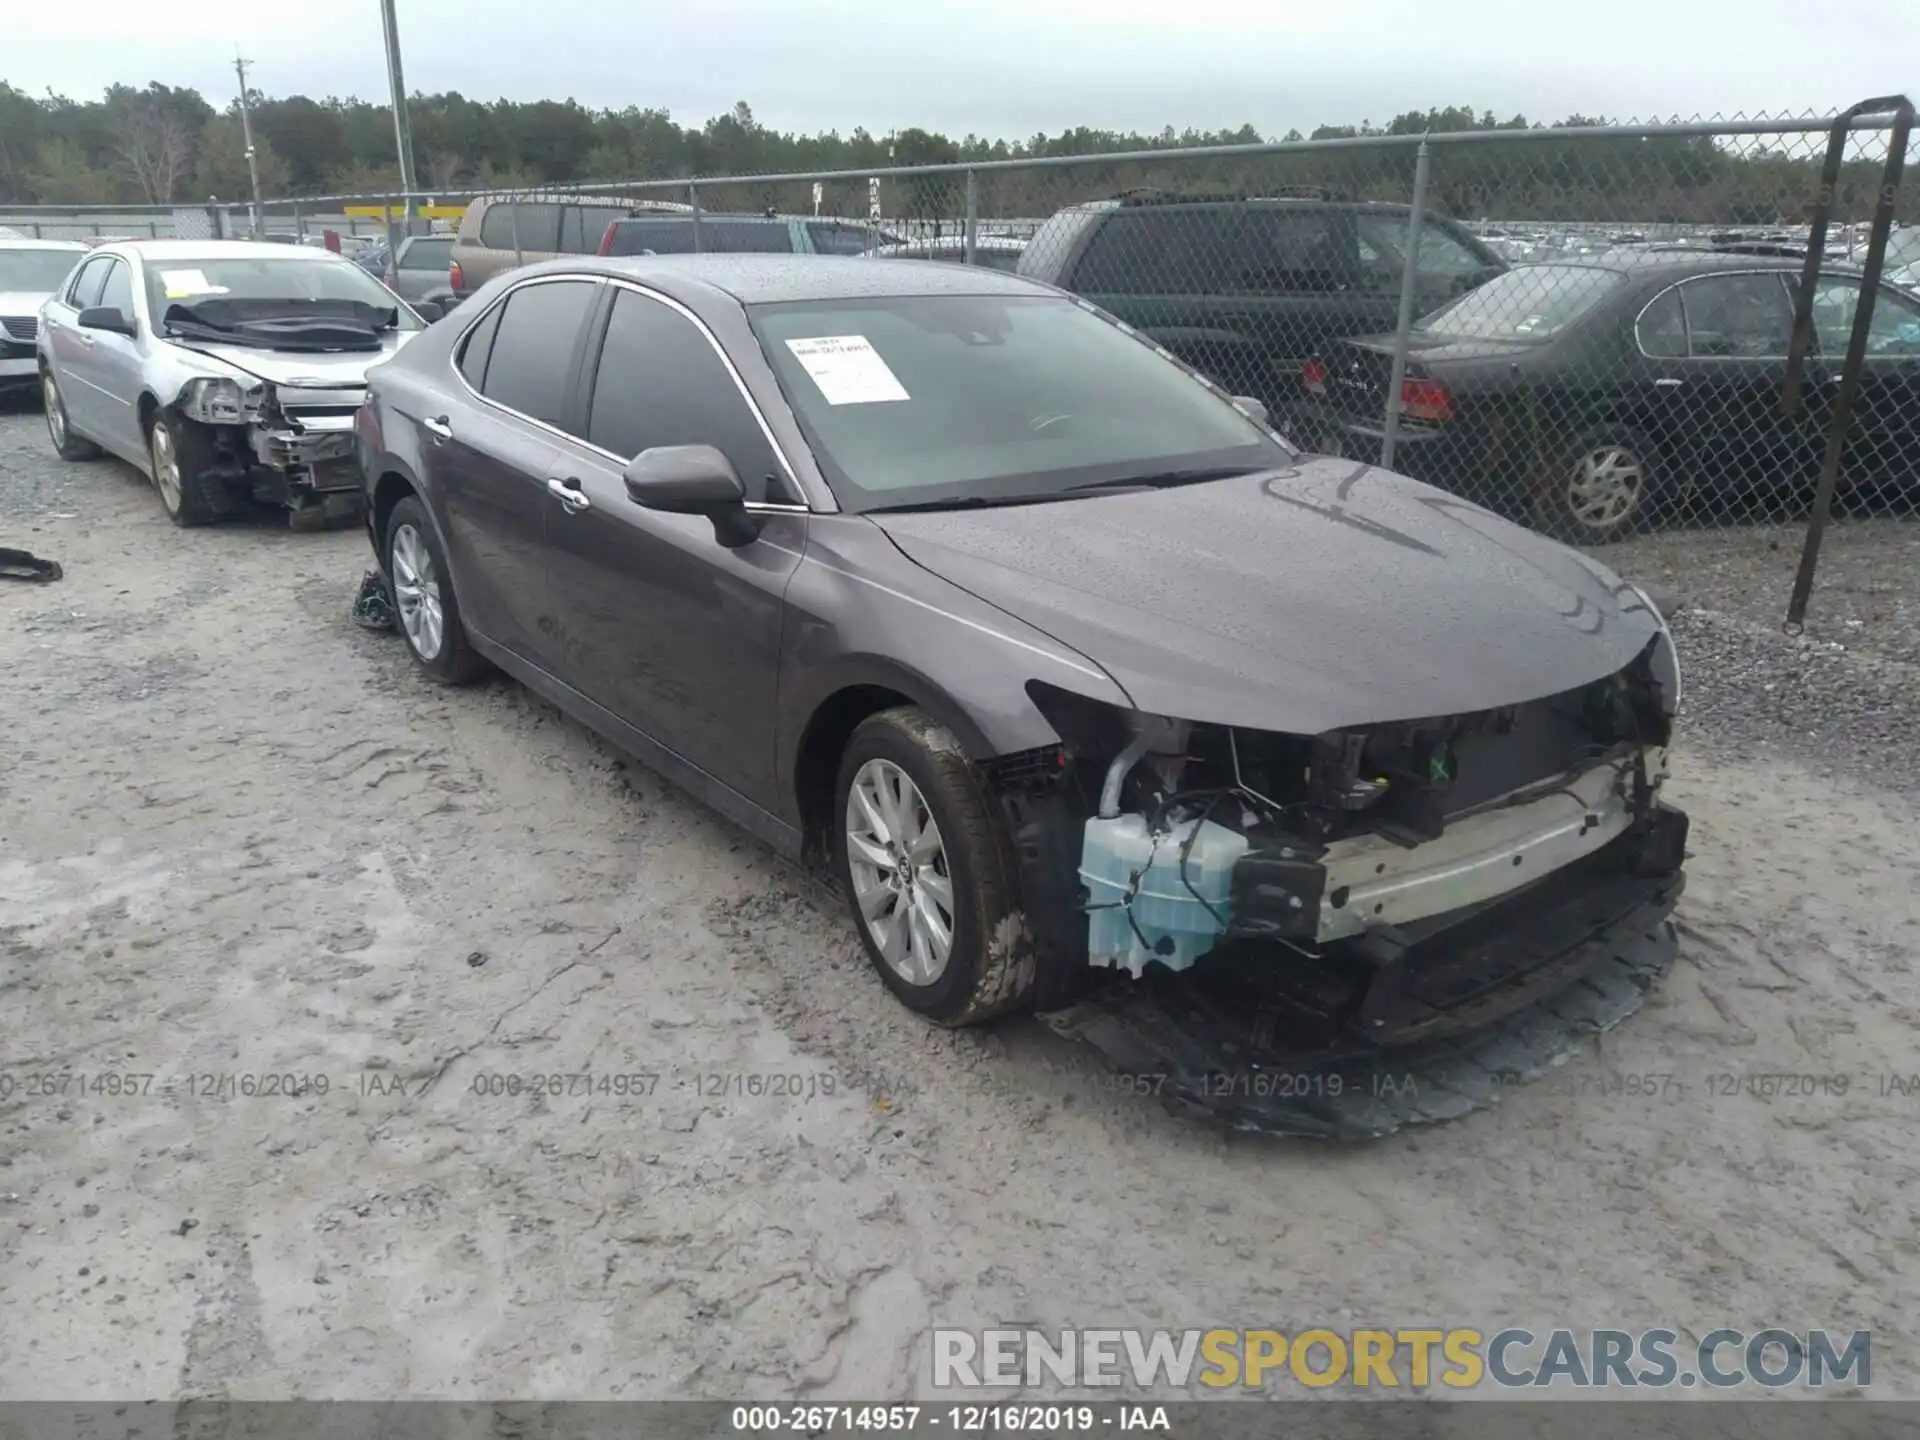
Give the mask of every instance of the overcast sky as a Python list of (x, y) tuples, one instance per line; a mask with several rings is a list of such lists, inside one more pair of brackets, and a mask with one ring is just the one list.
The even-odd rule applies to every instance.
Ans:
[[(764, 125), (784, 130), (924, 128), (1013, 139), (1079, 124), (1118, 129), (1254, 127), (1269, 134), (1458, 103), (1551, 120), (1573, 112), (1619, 117), (1829, 111), (1873, 94), (1920, 90), (1920, 5), (1906, 0), (1454, 0), (1016, 0), (678, 0), (397, 0), (409, 90), (457, 90), (474, 99), (573, 98), (590, 107), (665, 106), (681, 123), (698, 122), (744, 98)], [(192, 84), (217, 103), (233, 93), (235, 41), (253, 63), (253, 84), (270, 94), (385, 96), (378, 0), (197, 0), (186, 6), (142, 0), (95, 0), (83, 11), (38, 0), (1, 0), (0, 77), (25, 90), (93, 98), (111, 82)]]

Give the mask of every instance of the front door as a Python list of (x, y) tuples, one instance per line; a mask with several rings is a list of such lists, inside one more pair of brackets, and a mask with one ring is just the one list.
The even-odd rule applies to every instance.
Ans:
[(467, 622), (483, 636), (542, 666), (550, 666), (555, 648), (546, 582), (546, 532), (553, 506), (547, 487), (598, 283), (587, 278), (536, 280), (514, 289), (467, 337), (455, 362), (476, 395), (440, 414), (421, 417), (428, 436), (427, 459), (448, 525), (447, 541)]
[[(92, 341), (83, 351), (91, 390), (92, 423), (87, 427), (103, 444), (123, 452), (140, 452), (146, 443), (138, 418), (138, 401), (142, 380), (142, 340), (109, 331), (96, 330), (87, 332)], [(139, 312), (135, 304), (132, 265), (125, 260), (113, 259), (110, 266), (97, 304), (116, 310), (140, 329)]]
[[(771, 442), (705, 330), (681, 309), (638, 289), (617, 285), (603, 323), (604, 340), (582, 372), (581, 442), (562, 443), (552, 471), (549, 581), (556, 624), (566, 639), (561, 679), (625, 722), (760, 805), (778, 809), (774, 772), (775, 702), (786, 586), (804, 548), (806, 518)], [(621, 475), (628, 460), (646, 448), (689, 444), (713, 444), (732, 460), (763, 527), (759, 540), (731, 550), (720, 545), (707, 518), (647, 510), (628, 498)]]

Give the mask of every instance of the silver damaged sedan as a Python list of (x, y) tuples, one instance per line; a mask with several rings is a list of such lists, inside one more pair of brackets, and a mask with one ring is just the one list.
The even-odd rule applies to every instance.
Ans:
[(332, 252), (232, 241), (152, 241), (117, 242), (96, 249), (41, 310), (38, 346), (40, 381), (50, 437), (61, 458), (78, 461), (108, 450), (151, 476), (170, 518), (182, 527), (212, 522), (250, 499), (283, 505), (298, 529), (357, 514), (362, 494), (354, 447), (353, 418), (365, 395), (367, 369), (392, 355), (425, 325), (411, 308), (350, 261)]

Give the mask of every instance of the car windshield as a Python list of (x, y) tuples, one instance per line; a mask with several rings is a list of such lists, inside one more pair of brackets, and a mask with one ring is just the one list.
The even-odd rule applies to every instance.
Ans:
[(1043, 499), (1080, 487), (1204, 478), (1289, 463), (1290, 452), (1223, 398), (1152, 348), (1064, 297), (995, 295), (915, 295), (764, 305), (749, 311), (764, 350), (843, 507), (850, 510)]
[(84, 252), (52, 248), (8, 248), (0, 248), (0, 292), (19, 292), (31, 294), (49, 294), (58, 290), (77, 262), (84, 256)]
[(189, 305), (209, 299), (292, 302), (288, 313), (299, 314), (299, 302), (315, 300), (353, 301), (398, 312), (398, 329), (415, 330), (420, 326), (386, 288), (356, 264), (324, 253), (309, 256), (231, 257), (211, 255), (177, 259), (149, 258), (145, 269), (149, 312), (158, 321), (174, 303)]
[(1500, 274), (1420, 319), (1414, 328), (1431, 334), (1490, 340), (1542, 340), (1558, 333), (1598, 305), (1609, 293), (1626, 283), (1627, 275), (1620, 270), (1578, 265), (1527, 265)]

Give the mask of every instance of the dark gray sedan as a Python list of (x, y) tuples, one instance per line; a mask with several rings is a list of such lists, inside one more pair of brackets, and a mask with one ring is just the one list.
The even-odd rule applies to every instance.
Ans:
[(1596, 562), (1449, 494), (1360, 463), (1297, 455), (1240, 403), (1097, 309), (1051, 287), (986, 270), (815, 257), (692, 256), (554, 261), (501, 276), (375, 373), (358, 425), (372, 541), (414, 658), (436, 680), (468, 683), (497, 666), (684, 785), (778, 849), (832, 869), (877, 972), (907, 1005), (942, 1024), (969, 1024), (1021, 1004), (1050, 1008), (1089, 988), (1312, 984), (1331, 1036), (1405, 1045), (1495, 1019), (1671, 933), (1662, 923), (1678, 892), (1686, 820), (1658, 799), (1680, 679), (1667, 627), (1649, 599)]

